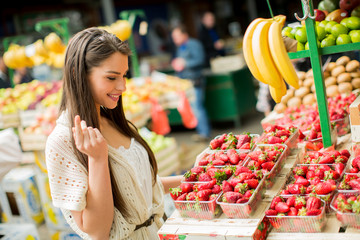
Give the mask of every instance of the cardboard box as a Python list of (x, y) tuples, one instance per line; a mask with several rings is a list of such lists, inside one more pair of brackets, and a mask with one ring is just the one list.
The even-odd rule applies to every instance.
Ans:
[(3, 206), (6, 202), (10, 205), (11, 215), (11, 219), (12, 223), (31, 223), (40, 224), (44, 221), (44, 217), (41, 206), (40, 197), (37, 185), (35, 181), (35, 170), (30, 167), (18, 167), (13, 169), (8, 173), (5, 176), (1, 183), (2, 188), (5, 193), (5, 197), (0, 195), (0, 201)]
[(26, 223), (28, 224), (0, 224), (0, 239), (3, 240), (40, 240), (38, 232), (36, 226), (33, 224)]
[(352, 140), (355, 142), (360, 142), (360, 94), (355, 100), (349, 107), (350, 116), (351, 132)]

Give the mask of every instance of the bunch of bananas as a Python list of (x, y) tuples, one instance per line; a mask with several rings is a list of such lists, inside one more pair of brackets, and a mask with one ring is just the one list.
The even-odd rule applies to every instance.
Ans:
[(258, 18), (251, 22), (245, 33), (243, 41), (243, 51), (244, 57), (250, 71), (257, 80), (269, 85), (270, 93), (275, 102), (279, 103), (288, 90), (283, 79), (291, 86), (298, 90), (299, 86), (299, 80), (295, 70), (288, 56), (282, 37), (281, 32), (285, 22), (286, 17), (281, 14), (270, 19)]

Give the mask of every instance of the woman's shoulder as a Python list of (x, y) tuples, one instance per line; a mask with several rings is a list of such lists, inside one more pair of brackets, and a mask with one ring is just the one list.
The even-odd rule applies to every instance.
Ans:
[(71, 146), (72, 137), (71, 136), (71, 127), (67, 120), (63, 112), (60, 116), (56, 122), (56, 126), (48, 137), (47, 140), (47, 147), (51, 147), (52, 145), (65, 146)]

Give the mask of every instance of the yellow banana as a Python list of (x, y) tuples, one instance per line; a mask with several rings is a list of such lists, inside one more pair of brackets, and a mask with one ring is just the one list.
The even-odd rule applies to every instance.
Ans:
[(271, 20), (266, 20), (260, 22), (256, 27), (253, 34), (252, 41), (252, 49), (253, 54), (256, 58), (256, 64), (259, 70), (261, 69), (260, 73), (263, 78), (267, 83), (273, 87), (278, 89), (282, 88), (283, 81), (282, 77), (277, 68), (272, 58), (269, 47), (268, 38), (269, 31), (270, 25), (275, 21)]
[(260, 81), (266, 84), (268, 84), (268, 83), (262, 76), (255, 62), (254, 55), (253, 56), (252, 42), (253, 34), (256, 27), (259, 23), (265, 20), (266, 19), (260, 18), (256, 18), (258, 19), (253, 20), (246, 30), (243, 40), (243, 52), (244, 58), (250, 71), (254, 77), (255, 78)]
[(282, 97), (287, 93), (287, 88), (285, 83), (281, 78), (281, 87), (279, 88), (275, 88), (270, 85), (269, 86), (270, 94), (276, 103), (282, 102), (281, 101)]
[(268, 41), (271, 55), (278, 70), (287, 83), (296, 89), (300, 88), (299, 87), (299, 79), (287, 53), (284, 42), (283, 42), (281, 33), (282, 27), (279, 22), (274, 21), (271, 25), (269, 29)]

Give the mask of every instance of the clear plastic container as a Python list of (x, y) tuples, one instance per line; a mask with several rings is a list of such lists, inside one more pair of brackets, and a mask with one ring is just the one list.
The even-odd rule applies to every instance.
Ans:
[[(326, 219), (325, 208), (323, 208), (321, 214), (314, 216), (266, 216), (269, 220), (275, 231), (280, 232), (301, 232), (310, 233), (321, 232), (326, 223)], [(322, 207), (326, 204), (322, 199)], [(289, 197), (282, 196), (286, 199)]]
[(257, 204), (259, 203), (264, 196), (265, 192), (265, 181), (264, 177), (259, 183), (259, 184), (253, 193), (248, 202), (239, 204), (237, 203), (226, 203), (221, 201), (223, 193), (219, 196), (216, 202), (221, 208), (223, 212), (227, 217), (232, 218), (249, 218), (250, 216), (256, 209)]
[(343, 118), (335, 120), (330, 121), (332, 126), (336, 127), (338, 136), (342, 136), (348, 134), (350, 131), (349, 117), (348, 115)]
[(222, 211), (221, 210), (220, 206), (216, 204), (216, 201), (221, 194), (220, 192), (218, 197), (210, 201), (174, 201), (175, 208), (179, 211), (180, 215), (185, 218), (189, 218), (204, 219), (209, 220), (214, 218), (220, 215)]
[[(196, 158), (195, 166), (199, 166), (199, 161), (203, 159), (212, 154), (214, 154), (221, 151), (225, 153), (228, 151), (226, 150), (211, 150), (208, 148), (207, 147), (204, 151), (199, 154)], [(252, 150), (242, 149), (236, 149), (236, 152), (239, 153), (243, 153), (247, 154)], [(214, 165), (215, 167), (222, 166), (237, 166), (235, 165), (226, 164), (224, 165)], [(237, 164), (242, 164), (245, 160), (245, 159), (240, 162)]]
[(333, 209), (335, 211), (337, 219), (341, 222), (342, 226), (347, 226), (355, 228), (360, 229), (360, 214), (358, 213), (346, 213), (342, 212), (334, 207), (334, 203), (337, 197), (340, 193), (344, 194), (347, 197), (354, 196), (358, 196), (360, 193), (360, 192), (350, 191), (352, 192), (341, 191), (343, 192), (338, 192), (334, 197), (330, 205), (332, 210)]
[[(323, 148), (323, 138), (321, 137), (319, 138), (318, 138), (310, 140), (305, 140), (304, 139), (303, 144), (305, 144), (305, 150), (317, 151)], [(335, 148), (336, 147), (337, 137), (337, 131), (336, 127), (331, 130), (331, 136), (332, 144)], [(304, 134), (305, 136), (308, 135), (309, 131), (305, 131)]]
[(350, 193), (354, 192), (357, 193), (355, 192), (360, 192), (360, 188), (359, 190), (353, 189), (341, 189), (341, 185), (340, 187), (342, 181), (347, 175), (352, 176), (356, 176), (354, 177), (360, 178), (360, 173), (344, 173), (344, 174), (341, 180), (338, 184), (337, 186), (337, 190), (340, 192)]
[[(295, 166), (305, 166), (309, 167), (312, 166), (319, 167), (323, 165), (327, 165), (328, 166), (333, 170), (335, 169), (335, 165), (337, 164), (298, 164)], [(339, 178), (335, 179), (333, 179), (337, 182), (341, 181), (341, 180), (345, 173), (345, 167), (342, 172), (340, 174)], [(347, 164), (344, 164), (344, 168), (346, 165)], [(323, 180), (322, 178), (321, 180)]]
[[(260, 137), (260, 135), (258, 134), (249, 134), (250, 138), (251, 136), (251, 141), (254, 143), (251, 149), (239, 149), (242, 150), (251, 150), (255, 148), (257, 141), (259, 141)], [(207, 151), (209, 153), (214, 152), (219, 150), (214, 149), (210, 149), (210, 147), (206, 148), (205, 151)], [(222, 136), (220, 135), (219, 135), (214, 138), (218, 138)], [(241, 134), (234, 134), (234, 136), (237, 135), (243, 135)]]
[[(286, 156), (289, 154), (289, 150), (288, 146), (284, 144), (279, 144), (284, 147), (284, 149), (282, 153), (278, 158), (274, 166), (269, 173), (264, 176), (265, 180), (265, 185), (267, 189), (271, 188), (274, 184), (274, 180), (276, 176), (281, 170), (284, 167), (285, 163)], [(264, 148), (273, 146), (275, 145), (267, 144), (258, 144), (254, 150), (253, 151), (261, 150), (264, 151)], [(251, 159), (248, 157), (247, 157), (244, 162), (244, 166), (248, 166)]]
[[(285, 144), (287, 145), (289, 149), (297, 148), (297, 144), (299, 136), (299, 131), (296, 127), (296, 129), (283, 144)], [(264, 132), (260, 137), (260, 138), (257, 144), (268, 144), (265, 141), (265, 140), (267, 137)]]

